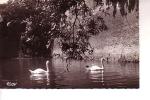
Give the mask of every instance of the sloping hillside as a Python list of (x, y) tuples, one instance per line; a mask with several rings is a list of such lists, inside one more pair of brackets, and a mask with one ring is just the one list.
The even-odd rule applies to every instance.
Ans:
[(90, 40), (90, 41), (92, 45), (95, 49), (94, 52), (94, 56), (105, 56), (111, 58), (111, 60), (116, 60), (120, 59), (121, 56), (124, 57), (124, 60), (129, 61), (138, 61), (139, 55), (139, 31), (138, 16), (138, 12), (134, 12), (128, 14), (127, 17), (122, 17), (118, 12), (115, 18), (110, 15), (111, 16), (107, 16), (104, 18), (109, 29), (107, 30), (109, 31), (102, 32), (98, 35), (97, 36), (93, 36)]

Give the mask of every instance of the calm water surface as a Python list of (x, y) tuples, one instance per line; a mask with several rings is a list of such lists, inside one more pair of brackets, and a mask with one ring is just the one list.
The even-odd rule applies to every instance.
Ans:
[(63, 88), (61, 89), (70, 88), (139, 88), (139, 64), (135, 63), (121, 63), (123, 64), (117, 63), (104, 63), (104, 70), (90, 72), (86, 70), (85, 66), (87, 65), (96, 64), (100, 66), (101, 66), (101, 63), (97, 61), (94, 62), (90, 61), (87, 62), (83, 61), (82, 62), (78, 61), (72, 61), (68, 64), (60, 59), (55, 59), (51, 60), (49, 67), (50, 70), (49, 75), (42, 76), (31, 76), (29, 69), (33, 70), (37, 68), (42, 68), (46, 70), (45, 63), (46, 60), (37, 58), (32, 59), (28, 58), (29, 59), (6, 59), (0, 60), (0, 88)]

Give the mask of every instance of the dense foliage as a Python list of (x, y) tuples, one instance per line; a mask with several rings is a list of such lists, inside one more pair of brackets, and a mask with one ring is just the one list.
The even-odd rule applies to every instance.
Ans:
[[(83, 57), (86, 53), (90, 53), (90, 55), (93, 51), (93, 48), (91, 46), (89, 42), (89, 38), (94, 35), (101, 33), (101, 31), (107, 30), (108, 28), (101, 14), (94, 14), (94, 8), (90, 8), (87, 2), (90, 0), (10, 0), (6, 6), (5, 10), (1, 13), (4, 18), (4, 25), (0, 26), (5, 26), (5, 30), (10, 30), (10, 28), (12, 28), (11, 32), (18, 35), (15, 36), (19, 36), (20, 42), (20, 48), (24, 56), (25, 55), (33, 56), (42, 57), (40, 56), (46, 57), (50, 57), (52, 54), (53, 49), (54, 45), (54, 41), (57, 39), (60, 43), (61, 48), (63, 53), (65, 53), (69, 58), (78, 59), (82, 59)], [(99, 13), (105, 13), (103, 14), (108, 15), (111, 17), (107, 12), (110, 8), (113, 8), (113, 16), (115, 17), (117, 11), (117, 7), (121, 8), (120, 9), (121, 16), (125, 16), (133, 10), (136, 9), (138, 12), (138, 0), (94, 0), (95, 4), (94, 5), (95, 7), (99, 7)], [(9, 33), (7, 32), (2, 32), (5, 33)]]

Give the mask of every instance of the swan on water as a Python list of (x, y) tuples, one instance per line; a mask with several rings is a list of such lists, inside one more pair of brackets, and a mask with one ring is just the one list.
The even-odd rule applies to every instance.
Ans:
[(88, 65), (86, 66), (87, 70), (91, 71), (102, 70), (104, 69), (104, 66), (103, 61), (106, 59), (102, 58), (101, 59), (101, 66), (96, 65), (92, 64), (91, 66)]
[(37, 74), (48, 74), (49, 72), (49, 67), (48, 67), (50, 62), (49, 61), (48, 59), (46, 62), (46, 70), (39, 68), (32, 71), (33, 70), (29, 70), (32, 75)]

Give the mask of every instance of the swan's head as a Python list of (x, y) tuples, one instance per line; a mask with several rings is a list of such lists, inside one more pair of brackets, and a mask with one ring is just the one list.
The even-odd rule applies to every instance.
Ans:
[(50, 62), (48, 59), (46, 62), (46, 66), (48, 66)]
[(88, 68), (91, 66), (87, 65), (84, 67)]
[(89, 68), (93, 66), (97, 66), (94, 64), (89, 65), (91, 66), (87, 65), (84, 67)]
[(105, 61), (105, 58), (101, 58), (101, 61)]

